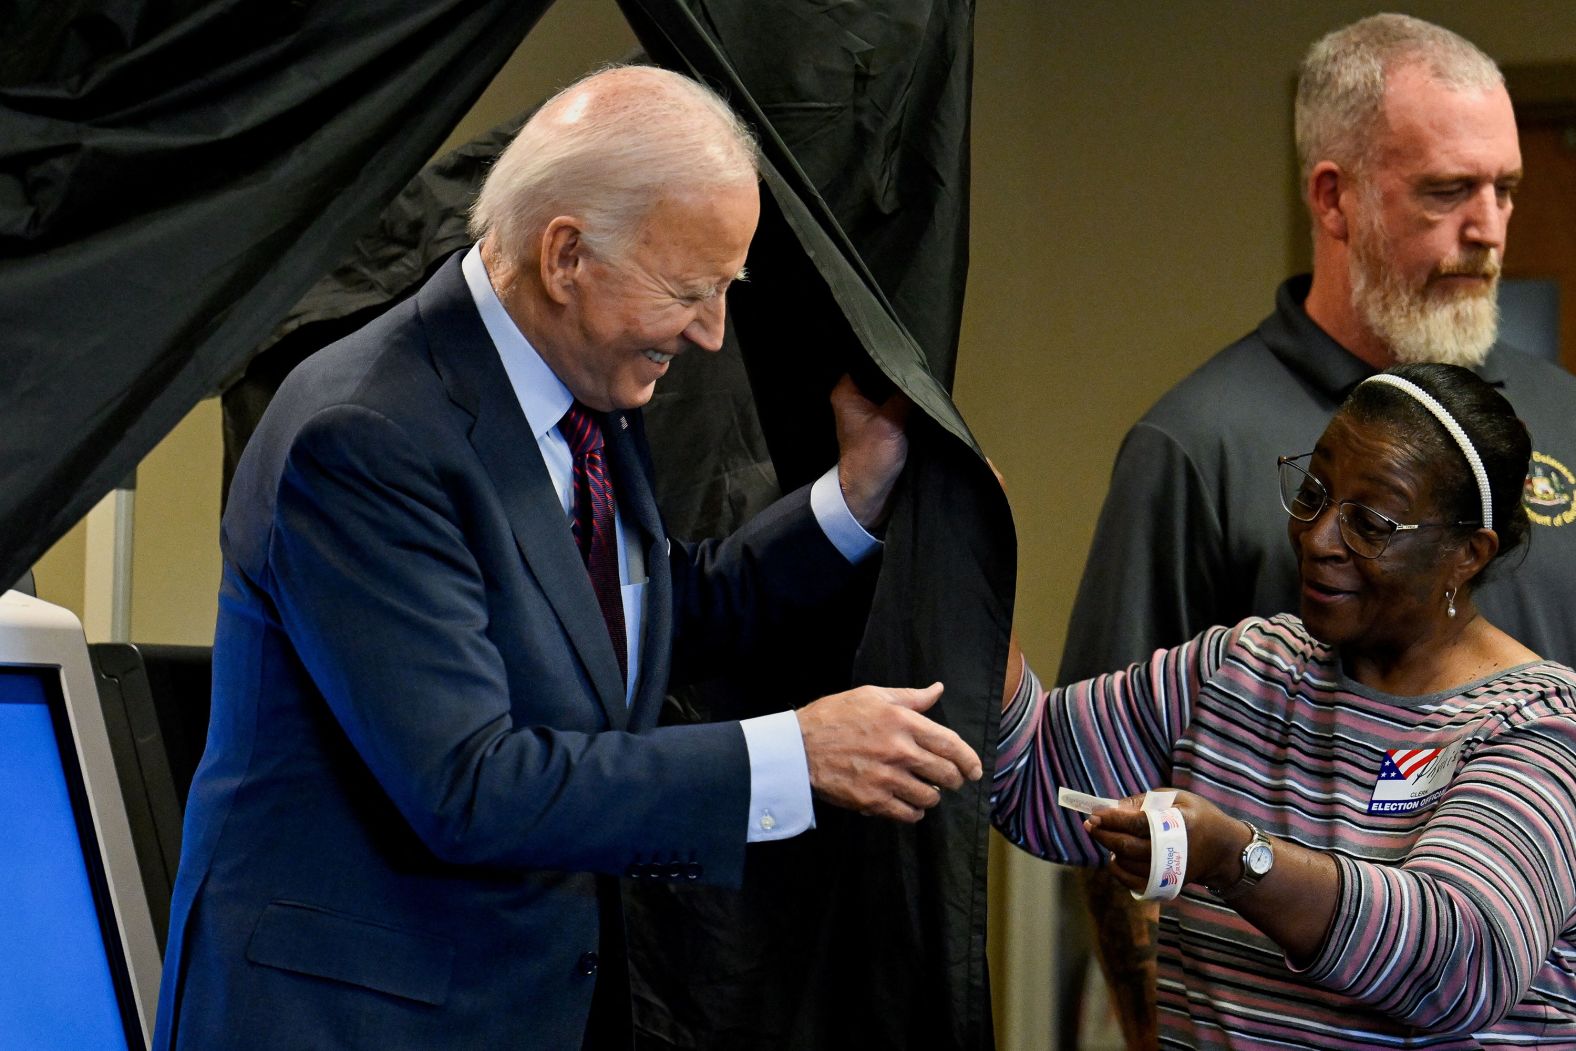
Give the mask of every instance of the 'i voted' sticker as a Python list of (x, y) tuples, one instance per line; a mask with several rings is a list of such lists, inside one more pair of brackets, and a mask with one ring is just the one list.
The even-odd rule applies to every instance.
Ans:
[[(1141, 894), (1135, 891), (1129, 893), (1137, 900), (1172, 900), (1179, 894), (1185, 876), (1187, 863), (1187, 841), (1185, 824), (1181, 811), (1174, 806), (1176, 791), (1152, 791), (1145, 794), (1141, 808), (1149, 824), (1151, 846), (1150, 871), (1145, 891)], [(1089, 813), (1122, 805), (1121, 801), (1075, 791), (1064, 787), (1058, 790), (1058, 802), (1060, 806), (1083, 813)]]

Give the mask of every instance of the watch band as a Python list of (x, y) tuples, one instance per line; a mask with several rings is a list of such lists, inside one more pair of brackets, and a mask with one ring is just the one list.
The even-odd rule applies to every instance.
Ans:
[(1241, 855), (1241, 876), (1235, 883), (1223, 888), (1208, 887), (1212, 895), (1223, 901), (1229, 902), (1241, 896), (1254, 887), (1271, 870), (1274, 860), (1273, 844), (1265, 834), (1250, 822), (1243, 821), (1250, 833), (1250, 838)]

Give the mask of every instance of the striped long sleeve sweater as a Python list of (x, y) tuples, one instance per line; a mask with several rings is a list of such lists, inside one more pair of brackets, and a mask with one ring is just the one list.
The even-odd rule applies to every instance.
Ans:
[(1239, 1049), (1540, 1046), (1576, 1048), (1576, 672), (1552, 661), (1528, 664), (1442, 694), (1411, 698), (1383, 695), (1345, 678), (1334, 652), (1308, 635), (1297, 617), (1285, 615), (1208, 630), (1194, 640), (1116, 673), (1046, 692), (1030, 673), (1003, 717), (993, 792), (993, 821), (1016, 845), (1052, 861), (1097, 866), (1102, 856), (1074, 813), (1054, 804), (1058, 785), (1114, 798), (1163, 786), (1189, 790), (1280, 838), (1333, 855), (1340, 874), (1339, 904), (1319, 954), (1301, 970), (1236, 912), (1193, 884), (1161, 911), (1158, 1005), (1163, 1047)]

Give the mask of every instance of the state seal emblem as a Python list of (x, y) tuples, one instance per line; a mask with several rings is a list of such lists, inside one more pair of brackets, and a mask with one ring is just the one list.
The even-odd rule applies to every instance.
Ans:
[(1576, 475), (1563, 464), (1546, 454), (1534, 450), (1524, 489), (1524, 505), (1531, 521), (1536, 525), (1556, 527), (1567, 525), (1576, 520)]

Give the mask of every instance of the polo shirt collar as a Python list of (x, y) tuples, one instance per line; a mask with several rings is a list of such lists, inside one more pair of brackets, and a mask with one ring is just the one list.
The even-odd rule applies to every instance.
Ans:
[(1369, 366), (1334, 340), (1307, 315), (1304, 304), (1311, 287), (1311, 274), (1301, 274), (1284, 281), (1277, 290), (1275, 311), (1260, 324), (1259, 335), (1283, 364), (1335, 403), (1341, 402), (1354, 386), (1374, 372)]

